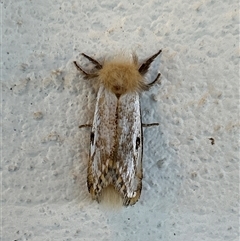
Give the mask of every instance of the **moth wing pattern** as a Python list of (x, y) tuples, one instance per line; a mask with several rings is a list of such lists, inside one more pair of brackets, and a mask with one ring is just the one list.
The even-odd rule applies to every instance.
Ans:
[(99, 87), (91, 135), (91, 139), (90, 158), (88, 168), (88, 175), (87, 182), (89, 191), (94, 199), (100, 202), (101, 198), (102, 190), (109, 185), (112, 185), (116, 191), (120, 194), (124, 205), (132, 205), (140, 198), (142, 183), (141, 185), (142, 175), (142, 133), (140, 109), (139, 96), (137, 93), (132, 93), (123, 95), (118, 99), (116, 95), (106, 89), (105, 89), (103, 85)]
[(109, 91), (102, 85), (101, 85), (98, 92), (96, 105), (95, 110), (93, 123), (91, 133), (91, 137), (90, 158), (88, 166), (88, 174), (87, 181), (88, 189), (91, 194), (93, 198), (100, 202), (99, 197), (103, 188), (107, 186), (109, 182), (109, 173), (108, 173), (112, 163), (115, 135), (116, 130), (115, 117), (117, 106), (117, 99), (116, 95)]
[(118, 107), (118, 122), (117, 126), (118, 142), (117, 155), (116, 159), (119, 164), (119, 169), (120, 175), (119, 179), (122, 180), (122, 184), (119, 187), (121, 192), (123, 196), (123, 201), (124, 205), (131, 205), (135, 204), (138, 200), (140, 196), (142, 187), (142, 155), (143, 151), (142, 138), (142, 129), (139, 96), (138, 92), (134, 92), (126, 95), (121, 96), (119, 100)]

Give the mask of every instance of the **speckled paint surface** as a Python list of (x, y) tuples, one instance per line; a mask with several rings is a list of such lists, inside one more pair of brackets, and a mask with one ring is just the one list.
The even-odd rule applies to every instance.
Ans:
[[(239, 233), (239, 89), (238, 2), (209, 0), (193, 1), (122, 1), (53, 1), (10, 0), (1, 2), (2, 26), (2, 146), (1, 170), (2, 184), (1, 206), (2, 210), (1, 241), (23, 240), (48, 241), (98, 240), (111, 241), (154, 240), (173, 241), (237, 241)], [(93, 118), (97, 89), (92, 83), (82, 79), (73, 64), (74, 59), (87, 68), (91, 67), (79, 54), (83, 52), (97, 59), (123, 50), (136, 52), (142, 60), (163, 48), (162, 56), (156, 59), (148, 75), (150, 80), (159, 70), (162, 74), (161, 83), (141, 95), (142, 115), (144, 123), (159, 122), (159, 126), (144, 129), (143, 188), (140, 200), (136, 205), (115, 212), (103, 209), (97, 203), (92, 201), (86, 186), (87, 165), (90, 141), (88, 129), (78, 129), (79, 125), (91, 122)]]

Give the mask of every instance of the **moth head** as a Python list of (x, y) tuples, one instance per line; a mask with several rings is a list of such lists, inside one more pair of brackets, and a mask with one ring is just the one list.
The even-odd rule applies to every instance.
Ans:
[(143, 77), (139, 72), (138, 67), (138, 63), (132, 59), (127, 58), (123, 56), (121, 56), (117, 58), (112, 60), (107, 61), (103, 64), (102, 69), (99, 70), (98, 74), (100, 82), (108, 89), (112, 92), (119, 96), (127, 93), (130, 92), (140, 91), (143, 87), (144, 85), (144, 81)]

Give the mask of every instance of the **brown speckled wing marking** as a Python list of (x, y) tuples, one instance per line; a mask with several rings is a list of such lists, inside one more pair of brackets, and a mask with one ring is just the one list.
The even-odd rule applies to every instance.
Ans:
[(110, 181), (111, 181), (110, 176), (111, 169), (113, 162), (112, 157), (115, 144), (116, 122), (117, 97), (112, 93), (107, 90), (101, 85), (99, 89), (97, 99), (92, 129), (91, 132), (91, 139), (90, 158), (88, 168), (88, 174), (87, 181), (88, 189), (91, 194), (93, 199), (99, 201), (102, 189), (107, 186)]
[(139, 97), (138, 93), (129, 93), (129, 94), (121, 96), (118, 103), (118, 117), (117, 134), (118, 144), (116, 160), (119, 162), (120, 170), (119, 170), (122, 181), (122, 186), (120, 190), (124, 198), (123, 199), (125, 205), (132, 205), (136, 203), (139, 198), (141, 193), (142, 183), (142, 153), (143, 149), (142, 142), (142, 130)]

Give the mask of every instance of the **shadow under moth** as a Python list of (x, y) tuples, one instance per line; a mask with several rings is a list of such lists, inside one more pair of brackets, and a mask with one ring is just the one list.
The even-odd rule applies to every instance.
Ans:
[(99, 85), (93, 123), (90, 125), (83, 125), (79, 127), (91, 127), (90, 141), (91, 145), (87, 174), (87, 183), (88, 189), (93, 199), (99, 202), (104, 202), (111, 205), (122, 205), (126, 206), (135, 204), (138, 200), (141, 194), (143, 173), (142, 171), (143, 138), (142, 127), (157, 125), (159, 123), (146, 124), (142, 124), (139, 93), (147, 90), (156, 83), (160, 76), (160, 72), (150, 84), (145, 83), (144, 77), (153, 61), (161, 53), (161, 49), (155, 54), (139, 65), (138, 58), (134, 53), (131, 57), (127, 57), (123, 54), (116, 57), (110, 60), (106, 60), (102, 63), (83, 53), (82, 55), (88, 59), (95, 67), (89, 72), (84, 70), (74, 61), (75, 66), (83, 75), (87, 79), (91, 79), (95, 78)]

